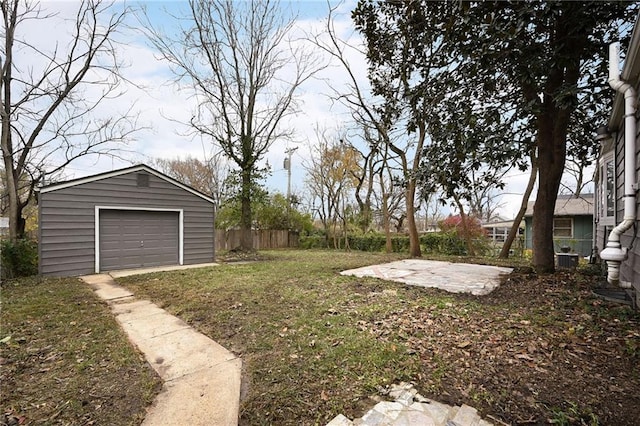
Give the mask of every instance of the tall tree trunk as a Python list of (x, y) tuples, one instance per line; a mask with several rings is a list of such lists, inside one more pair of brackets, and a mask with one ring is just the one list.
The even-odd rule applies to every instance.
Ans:
[(416, 212), (415, 206), (416, 180), (415, 173), (419, 169), (425, 138), (426, 140), (426, 127), (425, 123), (419, 123), (418, 128), (418, 140), (415, 148), (416, 152), (413, 159), (411, 169), (408, 174), (405, 166), (405, 175), (407, 179), (406, 200), (407, 226), (408, 226), (410, 247), (410, 257), (421, 257), (421, 250), (419, 236), (415, 216)]
[(6, 176), (7, 192), (9, 200), (8, 210), (9, 216), (9, 239), (13, 242), (23, 237), (23, 233), (20, 229), (20, 222), (21, 216), (20, 201), (18, 193), (17, 184), (18, 184), (13, 173), (12, 169), (6, 169)]
[(583, 185), (584, 175), (584, 169), (582, 166), (578, 172), (578, 175), (576, 179), (576, 189), (574, 193), (574, 198), (578, 199), (579, 198), (580, 198)]
[(558, 111), (554, 108), (548, 108), (549, 114), (544, 114), (539, 121), (538, 126), (539, 186), (537, 197), (534, 205), (533, 222), (533, 265), (538, 273), (550, 273), (555, 270), (554, 259), (553, 230), (554, 214), (557, 195), (560, 185), (565, 163), (566, 145), (566, 131), (568, 120), (568, 113), (564, 111)]
[(530, 174), (528, 183), (523, 196), (519, 210), (515, 218), (506, 240), (503, 245), (498, 258), (507, 259), (513, 242), (519, 233), (520, 225), (526, 212), (528, 201), (534, 187), (538, 171), (538, 161), (535, 153), (532, 153), (531, 158), (531, 162), (532, 168)]
[(454, 200), (459, 210), (461, 219), (461, 223), (463, 230), (463, 238), (464, 238), (468, 256), (475, 256), (475, 251), (473, 247), (472, 239), (469, 231), (468, 218), (464, 210), (464, 208), (458, 196), (454, 196)]
[(580, 33), (576, 36), (571, 35), (571, 23), (574, 18), (571, 13), (571, 3), (567, 2), (567, 10), (559, 17), (554, 26), (555, 35), (551, 47), (558, 50), (559, 54), (568, 59), (556, 63), (549, 73), (543, 89), (543, 100), (536, 124), (539, 167), (539, 186), (533, 214), (533, 265), (538, 273), (549, 273), (555, 270), (554, 260), (553, 227), (555, 205), (566, 161), (567, 135), (571, 114), (577, 103), (577, 87), (580, 76), (580, 57), (572, 54), (586, 45), (588, 34)]
[(416, 183), (415, 179), (412, 175), (407, 181), (406, 195), (407, 225), (409, 234), (410, 250), (409, 256), (413, 257), (421, 257), (421, 250), (418, 231), (415, 219), (415, 201)]
[(388, 203), (389, 195), (386, 189), (384, 182), (384, 177), (383, 177), (386, 167), (382, 167), (380, 171), (380, 184), (382, 203), (382, 210), (383, 224), (385, 236), (385, 252), (390, 254), (393, 250), (390, 229), (390, 223), (391, 219), (389, 211)]
[[(0, 86), (2, 89), (2, 107), (0, 111), (1, 123), (1, 136), (0, 145), (2, 150), (6, 189), (9, 201), (8, 209), (9, 217), (9, 236), (11, 241), (15, 242), (20, 236), (18, 223), (21, 216), (20, 201), (18, 191), (18, 176), (16, 176), (13, 161), (13, 147), (11, 131), (12, 94), (11, 89), (13, 64), (12, 59), (15, 25), (16, 25), (17, 3), (15, 3), (11, 10), (5, 17), (5, 23), (4, 28), (6, 32), (5, 36), (4, 49), (5, 56), (4, 63), (0, 57), (0, 68), (2, 68), (2, 81)], [(9, 9), (9, 3), (4, 6)]]
[(347, 215), (345, 203), (345, 201), (343, 198), (342, 205), (342, 222), (344, 239), (345, 245), (344, 244), (345, 251), (350, 251), (350, 247), (348, 237)]
[(241, 234), (240, 249), (244, 251), (253, 251), (252, 219), (251, 202), (251, 189), (252, 185), (251, 172), (250, 170), (242, 170), (241, 206), (241, 218), (240, 222)]

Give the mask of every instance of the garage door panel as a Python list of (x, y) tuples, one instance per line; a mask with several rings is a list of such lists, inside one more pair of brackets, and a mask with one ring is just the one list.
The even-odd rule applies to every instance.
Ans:
[(115, 210), (101, 210), (100, 215), (100, 270), (107, 270), (122, 269), (155, 266), (179, 264), (179, 212), (143, 211)]

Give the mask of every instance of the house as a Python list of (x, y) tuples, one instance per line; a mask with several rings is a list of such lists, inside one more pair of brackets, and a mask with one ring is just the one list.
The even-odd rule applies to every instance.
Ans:
[(597, 199), (596, 203), (597, 207), (594, 222), (596, 233), (595, 244), (601, 259), (607, 262), (607, 280), (611, 285), (624, 290), (628, 297), (636, 306), (640, 306), (640, 248), (637, 239), (638, 215), (638, 175), (640, 144), (638, 137), (637, 91), (640, 83), (640, 24), (636, 21), (625, 57), (624, 65), (621, 72), (619, 66), (619, 44), (610, 45), (610, 56), (609, 84), (612, 88), (611, 95), (614, 99), (613, 107), (606, 127), (598, 129), (597, 139), (601, 144), (595, 178)]
[[(505, 242), (512, 227), (514, 222), (513, 220), (506, 220), (501, 218), (497, 218), (497, 220), (482, 223), (482, 227), (486, 230), (487, 237), (494, 243), (501, 245)], [(522, 225), (519, 229), (519, 235), (522, 235), (523, 230)]]
[[(577, 198), (572, 195), (560, 195), (557, 197), (554, 211), (554, 221), (553, 232), (554, 248), (556, 252), (560, 252), (563, 247), (570, 247), (571, 253), (577, 253), (583, 257), (591, 255), (593, 248), (593, 225), (594, 203), (594, 194), (582, 194)], [(532, 249), (532, 241), (533, 209), (535, 201), (530, 201), (527, 206), (525, 217), (525, 248)]]
[(214, 261), (214, 200), (207, 196), (145, 165), (131, 167), (41, 187), (39, 193), (39, 270), (42, 275), (65, 276), (90, 274), (104, 271), (156, 266), (206, 263)]

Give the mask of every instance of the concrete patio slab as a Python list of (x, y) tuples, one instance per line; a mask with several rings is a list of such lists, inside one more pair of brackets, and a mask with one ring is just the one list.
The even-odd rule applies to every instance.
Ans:
[(341, 272), (341, 274), (362, 277), (373, 277), (429, 288), (436, 288), (455, 293), (467, 292), (476, 295), (486, 295), (498, 287), (502, 276), (512, 272), (512, 268), (499, 267), (495, 266), (458, 263), (416, 259), (409, 259), (390, 263), (359, 268)]

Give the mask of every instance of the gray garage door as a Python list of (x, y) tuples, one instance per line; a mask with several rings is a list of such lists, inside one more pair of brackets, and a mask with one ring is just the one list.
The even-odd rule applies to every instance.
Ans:
[(116, 210), (100, 210), (100, 271), (156, 266), (173, 265), (179, 264), (179, 212), (136, 211)]

